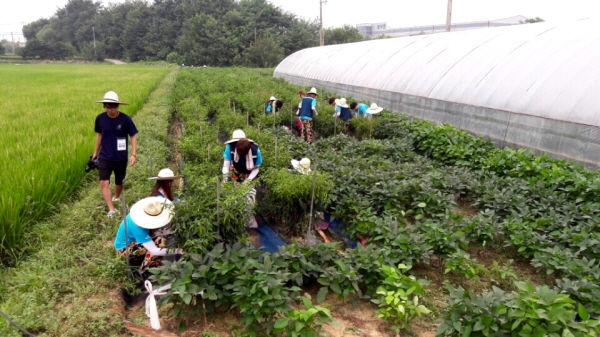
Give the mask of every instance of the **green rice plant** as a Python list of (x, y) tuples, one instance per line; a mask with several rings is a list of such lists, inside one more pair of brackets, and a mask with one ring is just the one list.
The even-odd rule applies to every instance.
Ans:
[(3, 79), (0, 83), (0, 108), (3, 112), (3, 117), (0, 121), (0, 149), (0, 180), (4, 183), (0, 187), (0, 252), (15, 253), (26, 227), (35, 220), (47, 214), (59, 202), (70, 196), (80, 186), (85, 174), (84, 170), (86, 162), (93, 151), (95, 135), (93, 130), (95, 116), (103, 111), (102, 105), (93, 102), (101, 99), (106, 91), (115, 90), (122, 100), (131, 104), (120, 108), (122, 112), (133, 115), (156, 85), (157, 81), (167, 73), (168, 69), (143, 66), (83, 65), (24, 65), (0, 64), (0, 69)]

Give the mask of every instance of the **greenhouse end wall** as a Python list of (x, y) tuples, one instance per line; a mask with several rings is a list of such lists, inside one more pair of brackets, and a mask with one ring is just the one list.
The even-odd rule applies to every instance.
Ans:
[(600, 168), (600, 131), (598, 127), (556, 120), (535, 116), (426, 98), (386, 91), (355, 86), (327, 81), (313, 80), (297, 76), (291, 76), (283, 74), (274, 75), (283, 78), (292, 83), (307, 87), (317, 87), (327, 91), (369, 102), (374, 102), (390, 111), (402, 113), (414, 118), (443, 123), (447, 123), (472, 134), (490, 139), (500, 148), (509, 147), (530, 149), (539, 154), (546, 153), (555, 157), (574, 160), (590, 168)]

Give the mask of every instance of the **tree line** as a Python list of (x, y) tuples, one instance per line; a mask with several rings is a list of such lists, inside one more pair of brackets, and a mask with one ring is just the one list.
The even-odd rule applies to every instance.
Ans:
[[(59, 8), (52, 17), (39, 19), (24, 26), (23, 31), (28, 45), (19, 52), (25, 58), (63, 59), (76, 56), (89, 60), (102, 60), (106, 58), (123, 59), (132, 62), (144, 60), (149, 61), (165, 60), (173, 63), (190, 65), (272, 67), (279, 63), (284, 57), (302, 49), (318, 45), (318, 24), (299, 18), (272, 5), (265, 0), (155, 0), (151, 3), (141, 0), (133, 0), (104, 7), (98, 2), (91, 0), (69, 0), (65, 7)], [(325, 44), (333, 44), (361, 41), (363, 37), (354, 26), (338, 27), (325, 30)]]

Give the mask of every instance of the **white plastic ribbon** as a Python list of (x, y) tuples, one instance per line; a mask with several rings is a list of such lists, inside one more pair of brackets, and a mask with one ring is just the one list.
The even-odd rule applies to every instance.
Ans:
[(165, 295), (170, 288), (171, 290), (171, 284), (168, 284), (157, 289), (153, 290), (151, 281), (145, 280), (145, 287), (149, 294), (146, 300), (145, 311), (146, 309), (146, 314), (150, 319), (151, 327), (155, 330), (160, 330), (161, 328), (156, 302), (155, 295)]
[[(171, 284), (167, 284), (154, 290), (153, 291), (152, 284), (149, 280), (145, 280), (145, 287), (149, 294), (146, 300), (145, 311), (146, 309), (146, 314), (150, 319), (152, 329), (156, 330), (160, 330), (161, 326), (158, 313), (155, 296), (158, 295), (163, 295), (167, 294), (167, 291), (171, 289)], [(195, 294), (203, 295), (203, 291), (201, 291)], [(179, 294), (179, 292), (174, 292), (175, 294)]]

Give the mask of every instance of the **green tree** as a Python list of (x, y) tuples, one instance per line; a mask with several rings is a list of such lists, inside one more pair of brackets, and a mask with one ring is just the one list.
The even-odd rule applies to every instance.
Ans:
[(101, 61), (106, 58), (106, 54), (103, 42), (98, 41), (95, 48), (93, 42), (86, 43), (82, 45), (82, 49), (80, 54), (85, 60), (92, 61)]
[(149, 29), (146, 21), (150, 14), (150, 10), (146, 3), (142, 1), (138, 1), (134, 3), (136, 6), (127, 13), (126, 22), (122, 36), (123, 47), (125, 56), (128, 60), (133, 62), (145, 59), (147, 55), (145, 47), (145, 39)]
[(244, 66), (266, 68), (275, 66), (284, 58), (283, 49), (277, 42), (276, 40), (270, 37), (257, 39), (256, 43), (252, 43), (245, 53), (243, 59)]
[(187, 21), (182, 34), (178, 40), (178, 50), (184, 58), (186, 64), (195, 65), (228, 66), (232, 66), (234, 57), (238, 54), (239, 42), (224, 25), (211, 16), (201, 13)]
[(32, 22), (23, 26), (22, 30), (24, 37), (28, 40), (34, 39), (40, 30), (49, 24), (51, 22), (47, 19), (43, 18)]
[(284, 50), (285, 55), (289, 55), (297, 51), (307, 48), (317, 46), (317, 36), (319, 29), (316, 24), (304, 20), (293, 18), (294, 24), (281, 35), (280, 43)]
[(50, 46), (46, 43), (37, 39), (33, 39), (28, 41), (25, 47), (22, 51), (21, 55), (23, 59), (36, 58), (40, 58), (44, 59), (49, 55), (50, 51)]
[(0, 44), (0, 55), (4, 55), (5, 53), (5, 48), (4, 44)]
[(330, 28), (325, 30), (324, 34), (325, 45), (330, 45), (348, 43), (361, 41), (365, 38), (360, 33), (357, 28), (347, 25), (340, 28)]
[(78, 51), (85, 42), (89, 42), (93, 40), (93, 34), (92, 30), (94, 18), (98, 15), (100, 8), (100, 2), (94, 2), (91, 0), (69, 0), (65, 6), (57, 11), (54, 17), (50, 19), (50, 26), (56, 33), (53, 40), (45, 39), (45, 42), (57, 42), (59, 41), (71, 43)]

